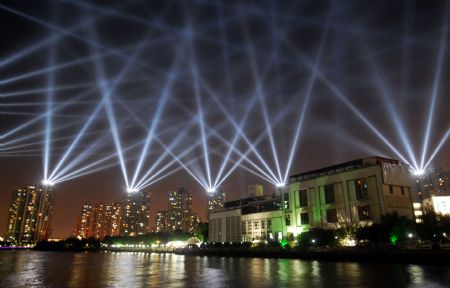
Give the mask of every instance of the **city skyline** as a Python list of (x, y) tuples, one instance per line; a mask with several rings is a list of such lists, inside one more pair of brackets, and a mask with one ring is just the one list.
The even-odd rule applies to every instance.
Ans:
[[(55, 183), (54, 235), (59, 238), (70, 236), (82, 203), (115, 202), (136, 190), (152, 193), (152, 214), (164, 208), (169, 191), (184, 185), (193, 197), (192, 211), (203, 217), (207, 208), (208, 193), (223, 185), (229, 200), (243, 198), (250, 184), (261, 183), (267, 193), (273, 193), (292, 175), (364, 157), (379, 156), (396, 159), (409, 165), (412, 174), (420, 174), (429, 167), (450, 169), (449, 128), (448, 82), (444, 76), (449, 74), (448, 32), (448, 6), (439, 0), (430, 4), (396, 1), (378, 4), (367, 1), (300, 3), (273, 3), (269, 1), (257, 5), (232, 3), (192, 1), (182, 5), (170, 2), (118, 4), (110, 7), (68, 1), (56, 4), (47, 2), (33, 8), (18, 2), (0, 4), (1, 19), (14, 29), (8, 30), (0, 59), (2, 67), (2, 120), (0, 124), (0, 198), (9, 200), (13, 189), (29, 184)], [(0, 227), (5, 227), (9, 201), (0, 203)]]

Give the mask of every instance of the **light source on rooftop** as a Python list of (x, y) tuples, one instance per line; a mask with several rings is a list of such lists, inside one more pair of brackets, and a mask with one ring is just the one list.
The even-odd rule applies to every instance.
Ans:
[(213, 188), (209, 188), (208, 190), (207, 188), (207, 193), (211, 193), (209, 194), (215, 193), (216, 190)]
[(412, 172), (413, 175), (416, 176), (420, 176), (424, 174), (425, 174), (425, 170), (423, 169), (413, 169)]
[(276, 187), (279, 188), (286, 186), (286, 184), (284, 183), (276, 183)]
[(135, 188), (127, 188), (127, 192), (130, 193), (137, 193), (139, 190)]
[(55, 183), (50, 180), (44, 179), (42, 182), (43, 185), (46, 186), (53, 186), (54, 184)]

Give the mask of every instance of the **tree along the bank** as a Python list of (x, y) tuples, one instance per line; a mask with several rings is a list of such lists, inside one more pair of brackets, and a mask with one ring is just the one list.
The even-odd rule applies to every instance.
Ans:
[(144, 235), (132, 236), (107, 236), (102, 242), (107, 245), (115, 245), (119, 244), (126, 245), (131, 245), (144, 244), (148, 245), (158, 243), (166, 243), (170, 241), (185, 241), (194, 235), (193, 234), (182, 232), (184, 231), (176, 231), (172, 232), (165, 232), (149, 233)]
[(438, 214), (433, 211), (426, 211), (422, 217), (422, 223), (417, 223), (417, 233), (420, 239), (427, 240), (438, 241), (442, 240), (446, 240), (447, 236), (450, 236), (450, 215), (446, 215)]

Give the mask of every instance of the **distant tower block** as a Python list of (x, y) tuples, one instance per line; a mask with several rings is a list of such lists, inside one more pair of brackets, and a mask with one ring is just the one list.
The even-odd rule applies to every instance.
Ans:
[(264, 189), (263, 185), (257, 184), (253, 184), (248, 186), (248, 193), (249, 197), (259, 197), (264, 195)]
[(32, 244), (38, 241), (48, 239), (51, 231), (50, 223), (53, 210), (54, 196), (54, 191), (50, 185), (27, 185), (13, 190), (7, 225), (5, 233), (5, 239), (16, 244)]
[(190, 222), (191, 224), (190, 217), (192, 214), (192, 197), (185, 187), (180, 187), (175, 191), (169, 192), (168, 205), (168, 210), (167, 214), (168, 218), (168, 228), (167, 228), (169, 232), (174, 231), (180, 231), (189, 232), (191, 229)]
[(225, 208), (224, 207), (225, 197), (225, 193), (223, 187), (217, 187), (215, 191), (211, 193), (208, 193), (207, 213), (207, 217), (209, 218), (209, 214), (213, 212), (217, 209)]

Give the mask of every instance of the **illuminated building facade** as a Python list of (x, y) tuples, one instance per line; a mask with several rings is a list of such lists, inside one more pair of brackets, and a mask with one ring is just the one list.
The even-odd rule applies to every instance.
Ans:
[(450, 189), (450, 172), (440, 169), (430, 168), (422, 175), (414, 177), (413, 186), (415, 198), (417, 202), (417, 205), (421, 205), (421, 211), (415, 211), (421, 214), (426, 213), (429, 211), (433, 211), (439, 214), (449, 214), (450, 212)]
[(189, 217), (189, 221), (188, 232), (190, 233), (194, 233), (194, 231), (199, 225), (201, 221), (200, 217), (195, 213), (192, 213)]
[(450, 196), (450, 172), (444, 171), (441, 169), (429, 168), (423, 175), (414, 177), (414, 183), (413, 188), (416, 199), (420, 202), (433, 196)]
[(162, 210), (158, 210), (155, 217), (155, 232), (167, 232), (168, 224), (168, 211)]
[(119, 232), (120, 224), (120, 217), (121, 207), (120, 203), (100, 203), (94, 206), (94, 237), (98, 239), (103, 239), (107, 236), (118, 236), (120, 231)]
[(120, 235), (125, 236), (132, 236), (143, 235), (149, 232), (150, 204), (150, 194), (140, 191), (134, 193), (129, 193), (125, 199), (122, 204), (121, 211), (121, 216)]
[(218, 187), (215, 192), (209, 193), (208, 194), (207, 217), (209, 214), (217, 209), (220, 209), (224, 207), (225, 197), (225, 193), (222, 187)]
[(121, 203), (111, 202), (113, 203), (99, 203), (94, 206), (92, 203), (83, 203), (82, 205), (81, 214), (77, 222), (77, 227), (75, 236), (81, 238), (93, 238), (102, 239), (107, 236), (118, 236), (120, 232), (120, 221)]
[[(253, 241), (263, 241), (273, 239), (278, 239), (279, 235), (275, 232), (281, 231), (281, 213), (280, 196), (266, 196), (258, 194), (258, 196), (225, 202), (223, 209), (211, 213), (209, 219), (208, 241), (213, 242), (230, 242)], [(288, 199), (288, 194), (286, 193), (285, 199)]]
[(8, 220), (5, 233), (5, 240), (11, 242), (18, 244), (33, 244), (40, 240), (45, 240), (50, 236), (51, 230), (50, 222), (52, 214), (54, 198), (53, 191), (51, 186), (34, 185), (30, 185), (19, 188), (13, 190), (11, 202), (8, 216)]
[(188, 232), (192, 230), (192, 226), (190, 217), (192, 214), (192, 198), (190, 194), (185, 187), (180, 187), (175, 191), (169, 192), (168, 201), (168, 231), (181, 231)]
[(423, 209), (425, 212), (429, 211), (433, 211), (438, 214), (446, 215), (450, 215), (450, 196), (432, 196), (428, 198), (423, 200)]
[(371, 157), (356, 160), (296, 175), (290, 177), (290, 207), (289, 212), (291, 225), (287, 225), (287, 232), (294, 236), (311, 227), (330, 228), (336, 228), (355, 225), (368, 225), (381, 222), (381, 215), (394, 213), (414, 220), (414, 210), (412, 202), (409, 167), (395, 160), (378, 157)]
[(94, 226), (95, 228), (94, 221), (94, 212), (93, 205), (90, 203), (86, 202), (82, 204), (81, 213), (79, 218), (77, 222), (76, 237), (83, 238), (89, 238), (94, 237)]
[(299, 234), (311, 228), (332, 229), (357, 225), (369, 225), (380, 222), (382, 214), (394, 213), (414, 220), (414, 210), (411, 197), (411, 189), (409, 167), (394, 160), (377, 157), (370, 157), (291, 176), (289, 182), (289, 190), (285, 197), (287, 204), (284, 225), (281, 220), (281, 209), (279, 195), (272, 203), (269, 197), (254, 197), (224, 203), (225, 208), (210, 214), (209, 221), (209, 242), (238, 242), (242, 241), (279, 240), (281, 235), (292, 240)]
[(413, 202), (414, 214), (416, 223), (422, 223), (423, 221), (423, 210), (422, 203), (418, 202)]

